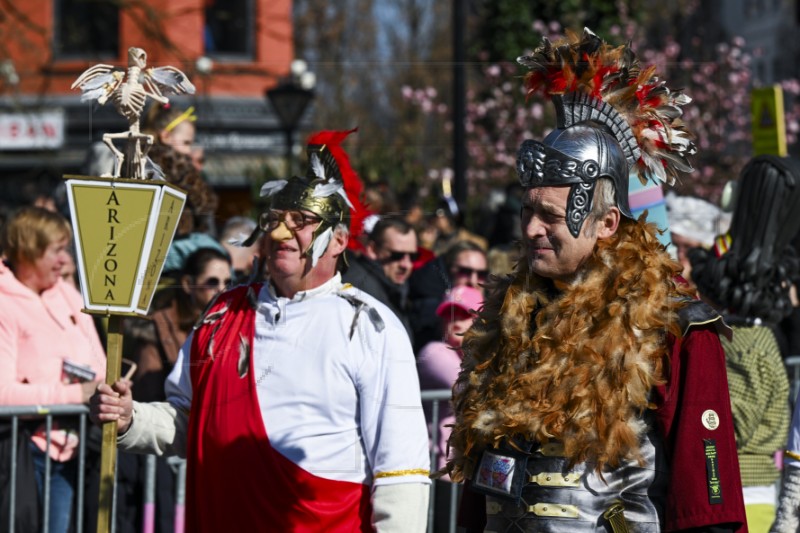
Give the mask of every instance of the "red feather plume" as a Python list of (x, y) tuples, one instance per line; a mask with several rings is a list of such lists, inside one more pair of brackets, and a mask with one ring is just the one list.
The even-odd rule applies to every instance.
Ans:
[(322, 145), (330, 152), (337, 164), (347, 196), (354, 208), (351, 212), (351, 220), (350, 224), (351, 236), (349, 247), (354, 248), (358, 247), (358, 236), (363, 232), (363, 221), (370, 213), (362, 203), (361, 198), (364, 188), (363, 183), (352, 167), (348, 155), (341, 146), (342, 142), (352, 133), (357, 132), (357, 127), (350, 130), (338, 131), (322, 131), (312, 134), (307, 141), (307, 145)]

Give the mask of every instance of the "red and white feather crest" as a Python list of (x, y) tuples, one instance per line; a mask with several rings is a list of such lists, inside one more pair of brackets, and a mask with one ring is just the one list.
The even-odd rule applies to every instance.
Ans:
[(639, 148), (639, 154), (634, 164), (641, 182), (657, 179), (673, 185), (679, 172), (689, 172), (693, 169), (687, 157), (697, 152), (694, 143), (681, 118), (683, 106), (692, 100), (680, 90), (671, 90), (656, 74), (654, 65), (643, 69), (629, 44), (616, 47), (610, 46), (588, 29), (584, 29), (582, 37), (568, 31), (563, 41), (551, 42), (545, 38), (532, 55), (518, 58), (519, 63), (531, 69), (525, 79), (529, 97), (537, 93), (549, 97), (561, 96), (570, 93), (584, 93), (611, 106), (628, 124)]

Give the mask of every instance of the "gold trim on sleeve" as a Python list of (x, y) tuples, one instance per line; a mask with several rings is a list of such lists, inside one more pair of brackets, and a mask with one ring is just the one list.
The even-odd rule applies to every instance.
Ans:
[(410, 469), (406, 470), (399, 470), (383, 472), (379, 472), (374, 475), (375, 479), (404, 476), (414, 475), (418, 475), (429, 476), (430, 471), (426, 469)]

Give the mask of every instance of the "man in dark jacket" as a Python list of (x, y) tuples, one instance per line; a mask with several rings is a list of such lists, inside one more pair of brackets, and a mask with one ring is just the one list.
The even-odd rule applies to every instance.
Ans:
[(413, 270), (413, 263), (417, 257), (417, 237), (411, 226), (403, 220), (394, 218), (384, 218), (377, 223), (369, 234), (368, 242), (363, 255), (355, 257), (350, 256), (348, 260), (350, 264), (347, 271), (343, 276), (343, 281), (350, 283), (374, 297), (389, 307), (399, 318), (413, 341), (411, 326), (408, 314), (408, 280)]

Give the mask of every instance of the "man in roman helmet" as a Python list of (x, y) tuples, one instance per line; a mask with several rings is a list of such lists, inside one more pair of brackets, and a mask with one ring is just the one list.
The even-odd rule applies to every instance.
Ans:
[[(187, 456), (187, 531), (228, 531), (424, 531), (429, 487), (427, 436), (412, 348), (402, 324), (381, 302), (342, 282), (337, 264), (348, 243), (351, 200), (343, 184), (355, 177), (340, 143), (351, 132), (322, 132), (309, 139), (310, 167), (307, 176), (267, 183), (261, 192), (271, 200), (259, 223), (265, 234), (269, 277), (266, 282), (240, 286), (218, 295), (185, 344), (166, 385), (167, 403), (133, 403), (126, 382), (101, 387), (93, 399), (92, 412), (95, 421), (118, 421), (121, 450)], [(259, 232), (255, 232), (242, 245), (253, 244)]]
[(526, 79), (528, 90), (550, 96), (556, 106), (558, 125), (543, 141), (526, 140), (519, 149), (517, 169), (524, 192), (521, 214), (524, 255), (514, 273), (489, 285), (483, 310), (463, 341), (464, 362), (453, 392), (456, 420), (450, 440), (450, 459), (446, 470), (454, 481), (468, 481), (461, 519), (469, 531), (577, 532), (582, 531), (739, 531), (746, 528), (724, 359), (718, 333), (728, 330), (717, 314), (699, 301), (692, 301), (675, 279), (681, 270), (657, 240), (655, 227), (632, 217), (627, 198), (629, 173), (670, 182), (678, 171), (692, 170), (686, 158), (695, 148), (678, 118), (688, 97), (668, 89), (651, 68), (642, 70), (629, 47), (612, 48), (588, 30), (557, 43), (546, 41), (533, 54), (518, 61), (532, 70)]

